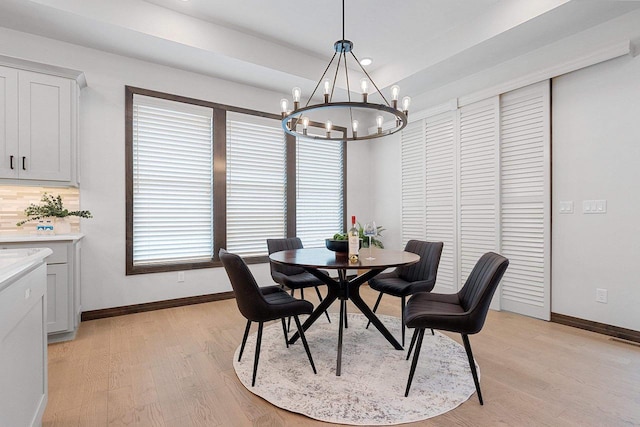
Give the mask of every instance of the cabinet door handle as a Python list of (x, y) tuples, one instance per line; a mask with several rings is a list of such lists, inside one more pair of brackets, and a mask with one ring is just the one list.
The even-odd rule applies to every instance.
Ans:
[(26, 158), (24, 155), (22, 158), (22, 169), (25, 170), (26, 170)]
[(14, 168), (14, 156), (12, 155), (10, 155), (10, 169), (13, 170)]

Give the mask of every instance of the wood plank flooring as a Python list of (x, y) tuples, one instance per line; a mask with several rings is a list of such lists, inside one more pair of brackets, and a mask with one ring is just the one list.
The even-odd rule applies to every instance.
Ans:
[[(249, 392), (237, 380), (232, 365), (232, 355), (241, 341), (245, 323), (238, 311), (234, 299), (83, 322), (74, 341), (49, 345), (49, 400), (43, 422), (43, 426), (311, 426), (327, 424), (279, 409)], [(476, 395), (454, 410), (426, 421), (407, 425), (440, 426), (605, 426), (640, 425), (640, 347), (613, 341), (607, 336), (504, 312), (491, 312), (483, 330), (470, 338), (476, 359), (481, 367), (481, 383), (485, 405), (480, 407)], [(381, 313), (400, 316), (400, 303), (397, 298), (385, 296), (379, 309)], [(363, 293), (371, 307), (378, 294), (364, 286)], [(459, 336), (450, 335), (459, 342)]]

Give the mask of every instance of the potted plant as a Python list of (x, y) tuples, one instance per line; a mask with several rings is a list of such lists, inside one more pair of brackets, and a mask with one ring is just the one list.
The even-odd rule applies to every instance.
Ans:
[[(15, 225), (21, 226), (28, 222), (48, 218), (60, 219), (70, 216), (76, 216), (82, 218), (92, 218), (92, 214), (87, 210), (70, 211), (64, 208), (62, 199), (60, 195), (54, 196), (45, 192), (42, 196), (41, 200), (42, 204), (40, 205), (30, 204), (24, 211), (27, 216), (27, 219), (19, 222)], [(66, 230), (62, 230), (62, 233), (57, 230), (60, 234), (67, 233), (69, 232), (68, 226)]]
[[(384, 249), (383, 242), (377, 238), (381, 236), (382, 232), (386, 230), (381, 226), (376, 226), (377, 231), (376, 236), (371, 237), (371, 242), (372, 246), (382, 249)], [(362, 241), (362, 248), (369, 248), (369, 237), (364, 235), (364, 228), (358, 221), (357, 226), (359, 236)]]

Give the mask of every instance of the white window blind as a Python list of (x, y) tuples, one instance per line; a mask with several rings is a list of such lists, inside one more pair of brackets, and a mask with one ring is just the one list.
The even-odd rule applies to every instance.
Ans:
[(447, 112), (426, 119), (425, 130), (426, 154), (426, 237), (428, 241), (444, 243), (443, 250), (438, 268), (437, 283), (440, 292), (457, 292), (457, 268), (456, 255), (457, 241), (456, 234), (457, 216), (456, 201), (457, 185), (456, 154), (457, 150), (456, 141), (456, 112)]
[(403, 248), (410, 239), (426, 240), (425, 201), (426, 168), (425, 161), (425, 120), (410, 123), (402, 132), (401, 138), (402, 148), (402, 241)]
[(282, 238), (286, 236), (286, 151), (285, 138), (279, 121), (258, 118), (236, 113), (227, 113), (227, 249), (231, 252), (244, 256), (259, 256), (268, 254), (266, 243), (266, 238)]
[(324, 247), (324, 240), (343, 230), (344, 207), (343, 203), (344, 181), (343, 167), (344, 163), (344, 144), (340, 142), (318, 141), (300, 138), (297, 141), (297, 172), (296, 235), (302, 240), (304, 247)]
[(460, 287), (464, 284), (479, 258), (488, 251), (498, 251), (499, 232), (497, 228), (499, 199), (498, 150), (499, 129), (498, 124), (498, 98), (496, 97), (460, 108), (460, 167), (459, 178), (460, 234), (460, 260), (459, 271)]
[(210, 260), (213, 256), (213, 184), (212, 179), (213, 151), (212, 138), (213, 132), (212, 109), (171, 101), (143, 96), (134, 94), (133, 118), (133, 265), (142, 264)]
[(549, 151), (550, 141), (550, 97), (549, 80), (504, 94), (500, 99), (501, 119), (501, 192), (502, 252), (511, 262), (502, 282), (502, 308), (546, 320), (550, 319), (550, 273), (549, 265), (550, 241), (549, 237), (550, 223), (549, 195), (550, 183)]

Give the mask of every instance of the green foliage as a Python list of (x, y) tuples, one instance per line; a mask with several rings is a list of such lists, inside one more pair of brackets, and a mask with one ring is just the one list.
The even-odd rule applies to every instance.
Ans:
[[(372, 246), (377, 247), (383, 249), (384, 247), (383, 242), (376, 237), (381, 236), (382, 232), (386, 230), (381, 226), (377, 226), (377, 235), (371, 237), (371, 242)], [(358, 221), (357, 227), (359, 234), (360, 239), (362, 239), (362, 248), (369, 248), (369, 237), (364, 235), (364, 228)]]
[(73, 211), (69, 211), (63, 207), (62, 199), (60, 195), (55, 196), (48, 194), (45, 192), (41, 199), (42, 205), (30, 204), (25, 210), (28, 219), (18, 222), (16, 226), (21, 226), (28, 222), (49, 217), (56, 217), (61, 218), (69, 216), (77, 216), (83, 218), (92, 218), (92, 214), (87, 210)]
[[(357, 226), (359, 237), (362, 242), (361, 247), (364, 248), (369, 248), (369, 237), (364, 235), (364, 228), (358, 221)], [(376, 237), (381, 236), (382, 232), (386, 230), (381, 226), (377, 226), (377, 236), (371, 237), (371, 244), (376, 247), (383, 249), (384, 247), (383, 242)], [(337, 233), (333, 235), (333, 240), (348, 240), (348, 233)]]

